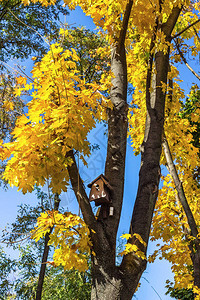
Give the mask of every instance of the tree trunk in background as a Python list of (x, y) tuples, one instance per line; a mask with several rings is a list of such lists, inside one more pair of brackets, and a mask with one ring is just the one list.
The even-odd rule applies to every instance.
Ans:
[[(39, 276), (37, 288), (36, 293), (36, 300), (41, 300), (42, 298), (42, 291), (44, 280), (46, 268), (46, 263), (48, 259), (49, 249), (48, 243), (50, 238), (50, 235), (53, 229), (54, 228), (51, 228), (49, 233), (46, 234), (45, 237), (44, 247), (42, 259)], [(54, 198), (54, 210), (58, 210), (60, 202), (60, 200), (57, 194), (56, 194)]]
[(178, 197), (178, 199), (180, 202), (182, 206), (185, 213), (190, 230), (190, 233), (188, 229), (187, 237), (188, 236), (192, 236), (196, 239), (194, 240), (188, 240), (189, 244), (190, 256), (193, 264), (194, 274), (193, 273), (194, 279), (194, 285), (200, 288), (200, 242), (198, 236), (198, 228), (192, 212), (189, 205), (186, 197), (185, 194), (182, 183), (177, 172), (176, 167), (173, 161), (172, 155), (166, 138), (164, 135), (163, 142), (163, 148), (169, 172), (173, 179), (176, 189)]

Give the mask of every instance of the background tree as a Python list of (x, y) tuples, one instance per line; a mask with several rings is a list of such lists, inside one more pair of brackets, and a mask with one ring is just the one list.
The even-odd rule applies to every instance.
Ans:
[[(57, 38), (63, 45), (64, 49), (71, 49), (72, 47), (76, 49), (78, 54), (79, 59), (77, 63), (77, 68), (81, 73), (84, 77), (86, 82), (90, 82), (94, 80), (100, 80), (101, 75), (104, 69), (105, 71), (107, 66), (105, 60), (102, 60), (101, 55), (96, 53), (96, 49), (100, 46), (106, 45), (106, 42), (99, 36), (88, 30), (82, 29), (74, 28), (68, 31), (68, 35), (62, 35)], [(40, 250), (43, 254), (38, 283), (36, 291), (36, 299), (41, 299), (42, 293), (42, 289), (46, 268), (46, 264), (48, 256), (49, 250), (48, 242), (50, 233), (46, 233), (45, 238), (45, 243), (44, 248), (40, 247)], [(17, 234), (21, 234), (18, 232), (23, 232), (22, 222), (27, 221), (25, 227), (27, 232), (27, 226), (33, 224), (30, 215), (24, 207), (23, 210), (21, 220), (19, 220), (19, 229), (15, 226), (11, 229)], [(59, 208), (59, 201), (55, 201), (53, 196), (51, 200), (56, 210), (60, 209)], [(33, 209), (32, 213), (33, 215), (33, 220), (37, 216), (36, 209)], [(12, 239), (16, 239), (16, 235), (10, 235), (10, 242), (12, 242)], [(18, 78), (18, 82), (23, 82), (23, 78), (21, 76)], [(9, 100), (12, 104), (12, 100), (11, 96)], [(14, 128), (9, 127), (10, 132)], [(38, 194), (38, 198), (41, 198), (42, 196)], [(27, 291), (31, 290), (30, 286)], [(6, 137), (8, 140), (8, 132)], [(13, 90), (15, 88), (11, 86)], [(13, 110), (10, 111), (13, 113)], [(47, 207), (44, 208), (47, 210)]]
[(10, 297), (12, 284), (10, 283), (9, 276), (11, 272), (15, 271), (16, 267), (15, 265), (15, 261), (11, 260), (10, 258), (6, 256), (5, 251), (4, 253), (2, 246), (0, 249), (0, 256), (1, 260), (0, 267), (0, 290), (1, 292), (0, 299), (3, 299), (2, 300), (7, 298), (8, 295)]
[[(15, 76), (10, 71), (5, 69), (3, 62), (7, 62), (10, 58), (15, 58), (23, 60), (29, 58), (31, 54), (37, 54), (38, 59), (47, 51), (48, 47), (47, 43), (44, 42), (44, 37), (48, 36), (50, 40), (58, 34), (60, 18), (60, 13), (67, 15), (68, 13), (67, 9), (63, 7), (61, 1), (56, 1), (55, 5), (51, 5), (45, 8), (39, 3), (32, 3), (28, 6), (25, 6), (21, 1), (15, 0), (8, 1), (6, 0), (0, 2), (0, 27), (1, 31), (0, 56), (0, 93), (1, 111), (0, 115), (1, 139), (9, 138), (15, 124), (16, 118), (23, 113), (23, 109), (24, 105), (22, 99), (14, 96), (14, 88), (16, 85)], [(5, 164), (1, 162), (1, 173), (4, 171)], [(5, 180), (0, 182), (5, 184)]]
[[(17, 117), (23, 114), (24, 103), (23, 102), (21, 98), (15, 96), (14, 87), (16, 85), (16, 81), (14, 77), (13, 78), (13, 74), (8, 71), (0, 74), (0, 139), (5, 141), (6, 140), (11, 140), (12, 138), (11, 132), (13, 131)], [(1, 160), (0, 173), (2, 174), (5, 168), (6, 163), (2, 161)], [(3, 178), (1, 176), (0, 183), (1, 185), (6, 186), (6, 181), (1, 179)]]
[[(12, 295), (16, 299), (20, 299), (22, 298), (26, 300), (35, 299), (38, 288), (38, 278), (41, 271), (41, 262), (44, 251), (45, 238), (36, 243), (30, 237), (30, 232), (34, 227), (42, 211), (50, 209), (49, 196), (38, 189), (37, 190), (37, 197), (39, 201), (35, 207), (26, 204), (19, 206), (18, 214), (16, 220), (11, 224), (9, 224), (3, 232), (2, 242), (9, 246), (19, 250), (19, 259), (10, 259), (2, 250), (1, 254), (0, 271), (2, 274), (1, 278), (0, 293), (3, 300)], [(75, 270), (68, 271), (63, 269), (62, 267), (54, 267), (46, 262), (46, 274), (42, 289), (42, 299), (64, 299), (89, 299), (90, 297), (91, 281), (90, 272), (81, 273)], [(23, 240), (25, 245), (19, 247)], [(50, 256), (52, 256), (51, 251), (50, 252)]]
[[(165, 137), (163, 144), (166, 161), (169, 173), (164, 179), (164, 187), (162, 188), (157, 210), (162, 213), (156, 212), (155, 217), (153, 234), (155, 238), (162, 237), (164, 244), (160, 249), (162, 256), (171, 261), (173, 264), (172, 268), (175, 274), (175, 289), (169, 288), (170, 294), (177, 295), (182, 295), (183, 299), (192, 293), (192, 285), (199, 287), (199, 246), (198, 229), (199, 225), (198, 208), (198, 201), (196, 200), (199, 194), (198, 166), (199, 152), (199, 148), (197, 139), (199, 114), (198, 113), (198, 93), (196, 88), (192, 88), (190, 96), (185, 103), (180, 114), (180, 119), (186, 118), (189, 123), (185, 130), (185, 139), (190, 135), (189, 144), (186, 150), (186, 156), (182, 158), (181, 163), (174, 162), (174, 153), (178, 152), (179, 145), (172, 147), (173, 151), (172, 153)], [(193, 151), (193, 162), (190, 166), (184, 159), (189, 159), (187, 155), (191, 155), (190, 151)], [(166, 221), (168, 224), (168, 228), (162, 231), (158, 230), (157, 226), (163, 226)], [(168, 200), (164, 202), (163, 191), (167, 195)], [(169, 203), (169, 198), (173, 202)], [(198, 294), (198, 289), (194, 292)], [(166, 212), (168, 216), (166, 220)], [(185, 257), (183, 258), (183, 251)], [(193, 145), (197, 147), (195, 149)]]
[(167, 295), (168, 293), (170, 296), (170, 297), (181, 300), (185, 300), (187, 299), (194, 300), (195, 298), (194, 299), (194, 294), (191, 288), (190, 290), (184, 289), (175, 289), (172, 287), (168, 287)]
[(48, 50), (47, 44), (43, 42), (46, 35), (51, 39), (59, 32), (60, 13), (67, 15), (68, 13), (67, 9), (63, 7), (61, 1), (55, 1), (55, 5), (50, 5), (46, 7), (42, 6), (39, 2), (35, 3), (31, 3), (27, 6), (18, 0), (4, 0), (0, 2), (0, 18), (1, 40), (0, 49), (1, 47), (0, 58), (1, 61), (7, 61), (11, 58), (18, 58), (20, 59), (29, 58), (31, 54), (35, 54), (40, 57)]

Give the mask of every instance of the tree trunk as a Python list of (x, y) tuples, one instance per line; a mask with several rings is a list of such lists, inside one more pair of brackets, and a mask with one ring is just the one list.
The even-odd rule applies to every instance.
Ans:
[[(111, 256), (109, 252), (105, 253), (98, 254), (92, 258), (92, 285), (91, 300), (131, 300), (138, 285), (140, 279), (146, 267), (146, 261), (141, 261), (140, 264), (134, 266), (130, 265), (125, 271), (121, 266), (116, 266), (114, 262), (110, 264), (110, 262), (114, 261), (114, 256)], [(139, 259), (136, 257), (135, 262)]]
[(101, 233), (98, 233), (100, 243), (95, 246), (94, 251), (96, 255), (92, 257), (92, 289), (91, 298), (92, 300), (101, 299), (127, 299), (125, 298), (121, 298), (122, 283), (122, 279), (120, 275), (119, 268), (115, 266), (116, 242), (116, 236), (121, 212), (124, 186), (124, 177), (127, 134), (127, 77), (126, 58), (124, 45), (118, 48), (117, 47), (112, 50), (111, 67), (112, 72), (115, 76), (112, 81), (111, 96), (111, 100), (113, 104), (113, 109), (108, 112), (108, 141), (107, 156), (105, 170), (105, 174), (109, 181), (112, 187), (111, 200), (112, 198), (112, 205), (114, 208), (114, 216), (103, 219), (102, 210), (98, 220), (98, 226)]
[[(112, 299), (115, 300), (120, 299), (120, 292), (121, 282), (117, 268), (115, 266), (114, 261), (113, 263), (109, 263), (108, 259), (111, 256), (107, 253), (102, 253), (92, 257), (92, 284), (91, 299), (94, 300), (108, 300)], [(113, 260), (113, 256), (110, 261)]]
[[(68, 168), (71, 182), (80, 204), (84, 219), (91, 230), (91, 238), (95, 255), (92, 255), (92, 287), (91, 300), (131, 300), (134, 293), (137, 287), (142, 274), (146, 267), (146, 260), (139, 257), (133, 252), (124, 256), (121, 264), (118, 268), (115, 263), (116, 249), (116, 237), (120, 218), (123, 199), (126, 148), (127, 136), (127, 71), (125, 45), (125, 38), (129, 19), (133, 1), (130, 0), (127, 5), (123, 20), (122, 29), (116, 42), (115, 46), (113, 46), (111, 60), (111, 70), (113, 74), (111, 92), (111, 101), (113, 105), (113, 109), (108, 111), (108, 141), (105, 174), (112, 188), (111, 198), (114, 209), (114, 215), (111, 217), (103, 218), (102, 208), (97, 221), (94, 217), (91, 207), (84, 190), (81, 179), (79, 179), (80, 186), (79, 193), (77, 192), (78, 172), (75, 160), (73, 160), (73, 164)], [(134, 234), (140, 235), (144, 242), (148, 243), (150, 229), (154, 208), (158, 193), (158, 188), (160, 176), (160, 159), (162, 144), (162, 136), (164, 121), (165, 99), (165, 93), (162, 89), (162, 83), (167, 83), (167, 79), (169, 60), (169, 48), (166, 54), (161, 51), (155, 54), (155, 60), (156, 68), (155, 79), (153, 82), (153, 92), (150, 96), (151, 73), (148, 77), (147, 84), (147, 118), (144, 142), (142, 148), (142, 158), (138, 191), (137, 198), (135, 204), (130, 228), (130, 232), (134, 236), (129, 242), (137, 245), (139, 249), (146, 253), (146, 247), (135, 238)], [(162, 30), (168, 41), (170, 40), (172, 31), (180, 13), (181, 9), (176, 6), (172, 11), (166, 23), (162, 25)]]
[[(196, 247), (194, 247), (194, 244), (190, 247), (189, 247), (191, 251), (191, 254), (190, 255), (192, 260), (193, 266), (193, 272), (194, 282), (194, 286), (198, 286), (196, 287), (200, 288), (200, 250), (198, 249), (193, 249), (196, 248)], [(198, 247), (199, 249), (199, 245)]]
[(92, 258), (92, 285), (91, 300), (131, 300), (136, 289), (140, 278), (144, 270), (145, 269), (141, 269), (141, 273), (137, 271), (133, 273), (131, 269), (130, 272), (123, 273), (120, 267), (116, 267), (114, 263), (110, 263), (110, 253), (105, 253), (101, 255), (97, 255)]
[(112, 73), (116, 76), (112, 80), (111, 96), (111, 100), (113, 104), (113, 109), (108, 112), (108, 138), (107, 155), (105, 169), (105, 174), (109, 181), (113, 189), (111, 197), (112, 199), (112, 205), (114, 208), (114, 214), (112, 218), (109, 218), (104, 221), (110, 241), (115, 245), (116, 241), (116, 237), (121, 211), (123, 199), (124, 185), (125, 159), (126, 155), (127, 133), (127, 111), (128, 113), (127, 104), (127, 78), (126, 57), (124, 45), (120, 50), (116, 48), (112, 50), (111, 69)]
[[(48, 260), (49, 248), (48, 244), (50, 237), (50, 235), (53, 229), (54, 228), (51, 228), (49, 233), (46, 233), (45, 238), (44, 248), (43, 253), (41, 265), (38, 282), (36, 293), (36, 300), (41, 300), (42, 295), (42, 291), (44, 280), (46, 268), (47, 258)], [(58, 210), (60, 202), (60, 200), (57, 194), (56, 193), (54, 200), (54, 210)]]
[(39, 277), (38, 282), (36, 294), (36, 300), (41, 300), (42, 295), (42, 291), (44, 280), (46, 268), (46, 264), (48, 256), (49, 250), (48, 242), (49, 242), (51, 231), (52, 233), (52, 229), (51, 228), (50, 232), (45, 235), (45, 241), (43, 253), (41, 265)]

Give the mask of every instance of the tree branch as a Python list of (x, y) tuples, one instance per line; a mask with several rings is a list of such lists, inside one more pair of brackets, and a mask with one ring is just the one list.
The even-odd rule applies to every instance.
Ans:
[[(168, 91), (169, 97), (169, 102), (171, 106), (173, 99), (173, 80), (171, 79), (169, 79), (169, 93)], [(169, 71), (171, 71), (171, 67), (169, 64)]]
[(200, 43), (200, 38), (198, 34), (196, 28), (195, 30), (195, 26), (193, 29), (198, 40)]
[(180, 9), (178, 6), (173, 8), (171, 13), (166, 22), (162, 24), (162, 29), (168, 40), (171, 41), (172, 39), (171, 34), (177, 21), (179, 16), (182, 9), (182, 6)]
[(68, 166), (68, 170), (72, 187), (80, 206), (83, 216), (85, 222), (89, 227), (91, 229), (95, 231), (96, 231), (96, 222), (97, 222), (94, 215), (88, 198), (84, 187), (82, 179), (81, 179), (74, 155), (73, 150), (72, 150), (68, 152), (66, 156), (72, 159), (73, 162), (71, 166)]
[[(150, 230), (154, 209), (158, 194), (160, 175), (160, 157), (162, 150), (162, 136), (164, 124), (165, 101), (166, 93), (162, 89), (162, 83), (167, 84), (167, 75), (169, 67), (169, 47), (167, 53), (161, 51), (155, 52), (155, 70), (154, 77), (152, 81), (153, 91), (151, 95), (147, 89), (146, 93), (147, 116), (146, 120), (144, 140), (141, 149), (141, 166), (139, 176), (139, 180), (138, 189), (133, 211), (129, 232), (132, 236), (128, 242), (135, 244), (145, 255), (149, 238)], [(129, 277), (134, 276), (133, 274), (142, 274), (146, 266), (146, 261), (136, 256), (134, 252), (124, 256), (120, 267), (125, 274), (129, 274), (132, 268), (132, 276), (130, 273)], [(177, 7), (174, 7), (166, 23), (161, 25), (161, 30), (165, 35), (168, 42), (171, 36), (171, 33), (178, 19), (181, 9)], [(148, 79), (146, 87), (148, 89), (151, 82), (151, 70), (149, 70)], [(134, 234), (138, 234), (146, 244), (141, 243), (134, 236)], [(152, 57), (150, 57), (150, 67), (152, 63)], [(154, 39), (152, 36), (152, 43)]]
[[(182, 184), (180, 180), (175, 166), (172, 157), (166, 137), (164, 135), (163, 144), (163, 148), (166, 159), (168, 166), (169, 171), (174, 181), (176, 189), (178, 194), (178, 198), (181, 204), (186, 215), (188, 224), (191, 231), (191, 235), (196, 239), (193, 241), (189, 239), (188, 240), (189, 234), (186, 234), (186, 238), (188, 241), (188, 246), (191, 252), (190, 251), (190, 256), (193, 263), (193, 267), (194, 271), (193, 273), (194, 281), (194, 285), (198, 286), (200, 289), (200, 242), (198, 236), (198, 229), (192, 212), (189, 205), (186, 197), (184, 191)], [(195, 249), (194, 247), (195, 244)]]
[(123, 16), (122, 28), (120, 32), (118, 43), (118, 48), (120, 48), (124, 45), (127, 31), (129, 19), (130, 17), (131, 11), (133, 4), (133, 0), (129, 0), (129, 1), (126, 6), (124, 17)]
[(151, 93), (150, 94), (151, 84), (152, 72), (153, 62), (154, 54), (152, 52), (153, 49), (155, 44), (157, 29), (158, 31), (158, 18), (156, 18), (156, 24), (151, 41), (149, 52), (148, 68), (147, 71), (146, 88), (146, 103), (147, 109), (148, 111), (150, 107), (150, 103)]
[(169, 146), (168, 142), (165, 136), (163, 138), (163, 144), (162, 142), (164, 152), (168, 167), (169, 172), (172, 177), (174, 181), (175, 185), (178, 195), (178, 197), (186, 215), (191, 232), (193, 237), (197, 238), (198, 232), (197, 225), (195, 221), (194, 217), (191, 210), (186, 197), (184, 191), (182, 184), (180, 180), (175, 166), (173, 160)]
[[(8, 6), (9, 2), (10, 1), (7, 1), (4, 7), (1, 11), (0, 20), (0, 22), (7, 13), (9, 9), (7, 6)], [(21, 1), (18, 1), (18, 2), (13, 5), (12, 5), (11, 9), (15, 8), (16, 6), (20, 5)]]
[(175, 35), (171, 37), (171, 39), (175, 39), (176, 38), (186, 31), (190, 28), (195, 25), (199, 22), (200, 22), (200, 19), (197, 20), (191, 24), (181, 31)]
[(162, 5), (164, 1), (163, 0), (159, 0), (159, 10), (160, 14), (162, 10)]
[(199, 81), (200, 79), (200, 77), (194, 70), (187, 62), (187, 61), (183, 54), (177, 41), (175, 41), (176, 47), (178, 51), (180, 56), (187, 67), (193, 74), (194, 75), (196, 76)]

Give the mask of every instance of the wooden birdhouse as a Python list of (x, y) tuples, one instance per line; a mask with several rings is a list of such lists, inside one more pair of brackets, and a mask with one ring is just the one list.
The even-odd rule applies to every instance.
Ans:
[(89, 184), (88, 185), (89, 188), (91, 188), (89, 198), (90, 201), (95, 201), (95, 206), (99, 206), (105, 204), (110, 204), (111, 202), (110, 193), (112, 189), (106, 177), (102, 174), (99, 176)]

